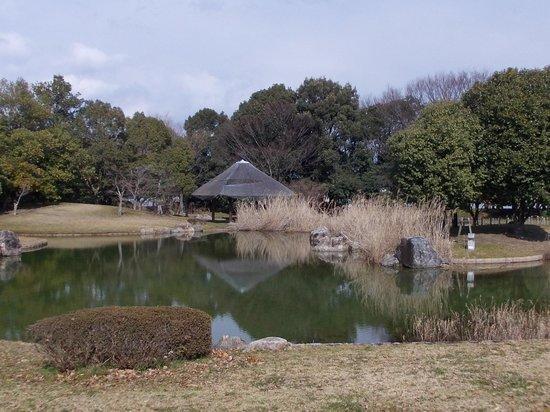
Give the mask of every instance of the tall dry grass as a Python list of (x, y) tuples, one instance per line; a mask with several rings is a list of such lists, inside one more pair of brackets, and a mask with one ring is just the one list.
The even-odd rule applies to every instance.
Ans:
[(308, 232), (320, 226), (325, 226), (332, 231), (341, 233), (348, 237), (367, 258), (374, 262), (380, 262), (385, 254), (393, 252), (403, 236), (423, 236), (429, 239), (438, 253), (445, 258), (451, 257), (451, 245), (448, 232), (445, 228), (445, 207), (443, 203), (435, 200), (414, 205), (409, 205), (401, 201), (382, 197), (369, 199), (362, 197), (355, 198), (352, 203), (331, 213), (319, 210), (312, 201), (298, 197), (292, 198), (275, 198), (260, 203), (258, 207), (250, 203), (241, 203), (237, 205), (237, 229), (242, 230)]
[(412, 317), (405, 340), (428, 342), (482, 341), (489, 340), (494, 341), (513, 340), (546, 339), (550, 338), (550, 309), (546, 308), (541, 310), (533, 309), (524, 309), (519, 302), (512, 302), (489, 308), (477, 307), (468, 307), (465, 313), (453, 312), (450, 317), (444, 319), (425, 315)]
[(299, 197), (291, 197), (289, 198), (278, 197), (259, 202), (258, 206), (249, 202), (238, 202), (236, 209), (236, 225), (239, 230), (261, 231), (309, 232), (326, 221), (325, 214), (320, 212), (315, 206), (312, 201)]

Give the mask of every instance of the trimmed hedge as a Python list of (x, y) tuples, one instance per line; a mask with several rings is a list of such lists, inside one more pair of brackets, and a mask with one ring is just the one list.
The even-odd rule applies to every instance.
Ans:
[(70, 313), (41, 320), (27, 328), (32, 340), (40, 345), (48, 357), (51, 364), (61, 370), (73, 369), (78, 367), (96, 364), (103, 364), (119, 368), (138, 368), (155, 367), (176, 359), (190, 359), (209, 354), (211, 350), (211, 317), (203, 311), (189, 308), (169, 307), (105, 307), (80, 310)]

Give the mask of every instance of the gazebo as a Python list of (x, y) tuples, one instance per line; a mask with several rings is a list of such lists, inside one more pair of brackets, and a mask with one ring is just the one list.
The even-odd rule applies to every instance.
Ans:
[(285, 196), (293, 196), (294, 192), (289, 189), (285, 186), (258, 169), (249, 162), (242, 160), (235, 163), (223, 172), (206, 183), (193, 192), (192, 196), (202, 199), (213, 199), (219, 197), (226, 197), (234, 199), (247, 199), (258, 200), (270, 197)]

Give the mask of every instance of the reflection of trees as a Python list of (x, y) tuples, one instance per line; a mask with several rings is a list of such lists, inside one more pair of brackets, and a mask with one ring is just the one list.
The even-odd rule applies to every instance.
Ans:
[[(348, 262), (337, 267), (305, 256), (304, 250), (297, 251), (301, 241), (276, 237), (274, 251), (269, 253), (269, 235), (258, 238), (221, 235), (209, 236), (185, 242), (174, 239), (165, 239), (119, 243), (88, 249), (46, 249), (23, 255), (21, 265), (15, 276), (0, 282), (0, 337), (19, 338), (25, 326), (41, 318), (86, 307), (113, 305), (185, 305), (204, 310), (214, 316), (229, 314), (241, 328), (253, 337), (277, 335), (299, 342), (354, 341), (358, 325), (384, 326), (396, 335), (394, 320), (408, 313), (428, 312), (443, 314), (449, 310), (461, 310), (467, 302), (480, 299), (486, 301), (510, 298), (532, 299), (548, 304), (548, 276), (540, 276), (540, 268), (529, 269), (505, 276), (476, 276), (475, 287), (467, 289), (465, 275), (434, 272), (393, 272), (365, 266), (363, 262)], [(235, 289), (228, 281), (196, 261), (199, 256), (215, 262), (238, 261), (237, 272), (247, 278), (237, 278), (246, 290)], [(268, 277), (269, 268), (279, 269)]]
[(235, 232), (234, 236), (236, 243), (236, 251), (238, 256), (243, 257), (263, 258), (275, 262), (285, 264), (306, 263), (312, 259), (311, 248), (308, 235), (301, 233), (289, 233), (289, 234), (269, 232)]

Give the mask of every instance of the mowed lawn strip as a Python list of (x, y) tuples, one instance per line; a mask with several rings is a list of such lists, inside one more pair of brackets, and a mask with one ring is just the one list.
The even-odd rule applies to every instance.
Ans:
[[(20, 234), (91, 234), (128, 233), (139, 234), (140, 228), (158, 228), (167, 227), (172, 228), (179, 224), (186, 222), (186, 218), (177, 216), (159, 215), (145, 211), (136, 211), (126, 208), (122, 216), (117, 216), (117, 208), (113, 206), (71, 203), (60, 203), (62, 204), (33, 209), (19, 210), (17, 217), (7, 213), (0, 215), (0, 229), (11, 230)], [(224, 224), (216, 224), (208, 223), (204, 229), (211, 229)]]
[(462, 235), (454, 239), (453, 246), (453, 258), (498, 258), (517, 257), (539, 255), (543, 255), (550, 252), (550, 241), (536, 241), (519, 239), (501, 234), (483, 234), (475, 234), (476, 249), (473, 251), (466, 250), (466, 236)]
[(65, 409), (72, 410), (153, 409), (230, 410), (359, 410), (365, 408), (406, 409), (542, 409), (550, 407), (550, 341), (532, 341), (497, 343), (423, 344), (404, 344), (373, 346), (338, 345), (334, 346), (297, 346), (279, 353), (241, 353), (215, 352), (211, 357), (195, 361), (177, 362), (163, 369), (140, 371), (110, 370), (102, 367), (88, 368), (61, 374), (43, 367), (42, 359), (33, 346), (27, 343), (0, 341), (0, 404), (7, 409)]

